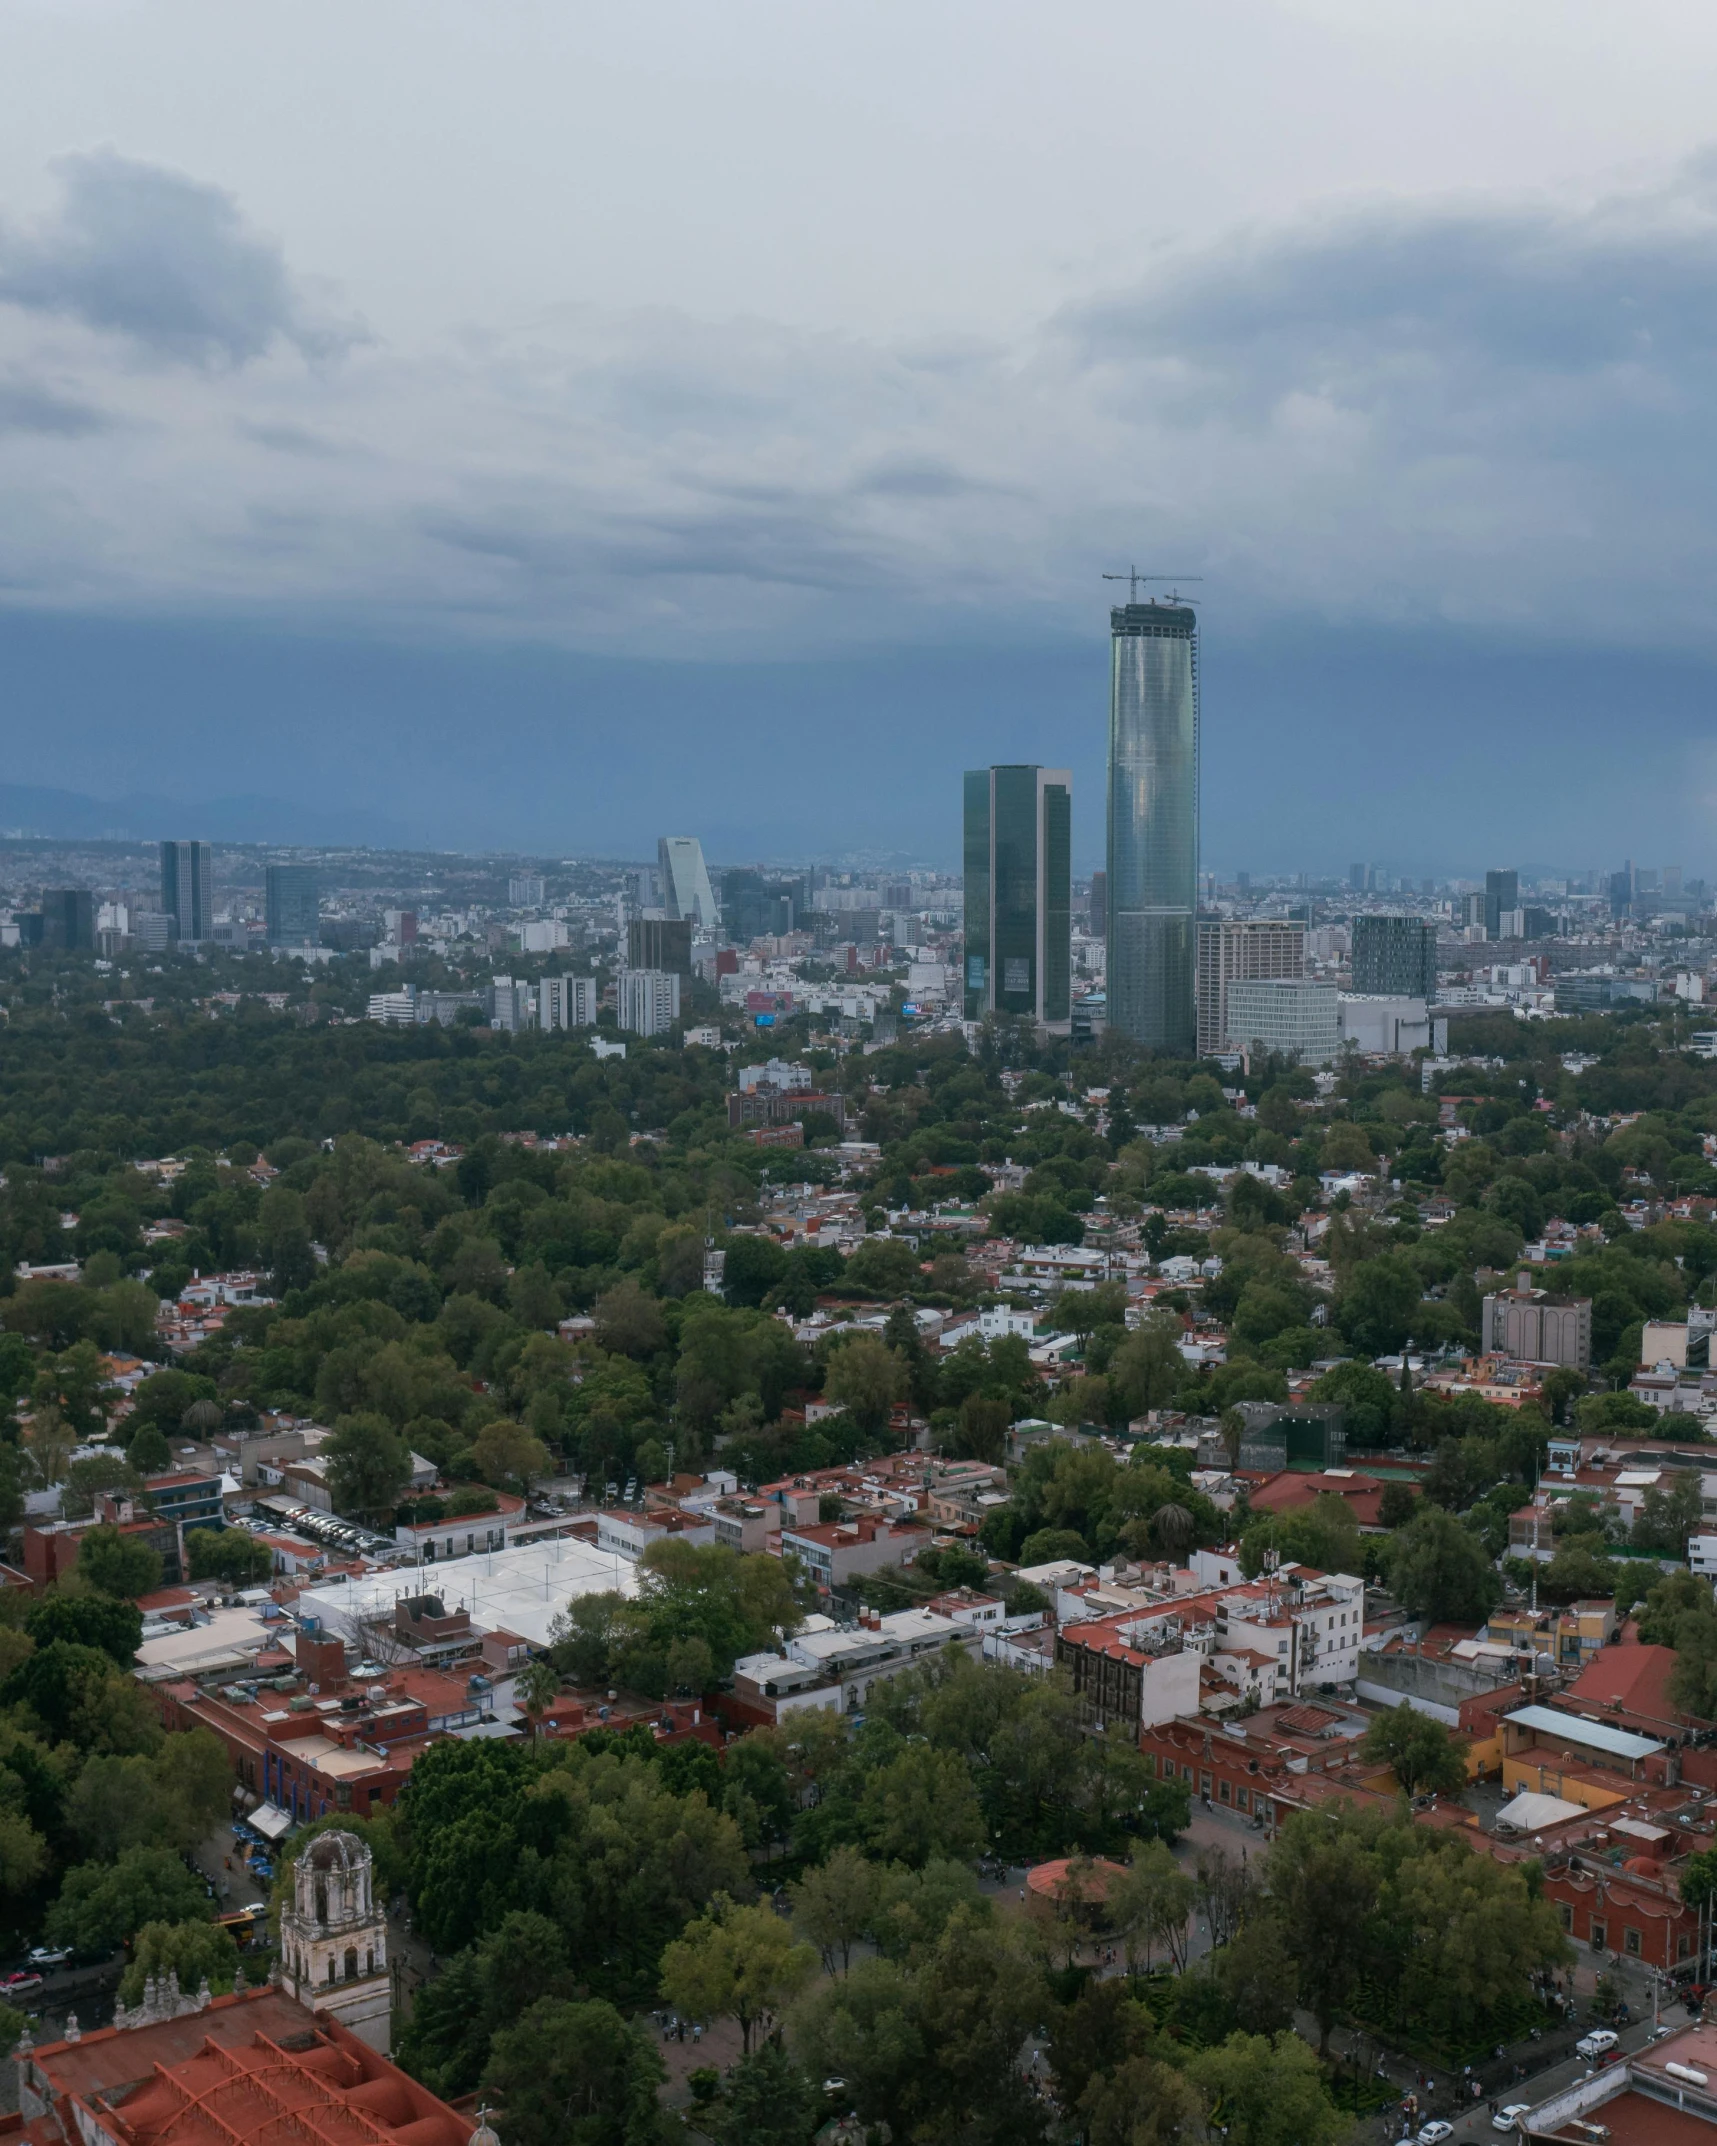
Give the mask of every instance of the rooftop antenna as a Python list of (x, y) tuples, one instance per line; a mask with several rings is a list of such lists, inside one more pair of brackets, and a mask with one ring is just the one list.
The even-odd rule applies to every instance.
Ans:
[(1181, 581), (1202, 581), (1202, 576), (1174, 576), (1158, 574), (1142, 574), (1134, 567), (1124, 574), (1103, 573), (1102, 578), (1113, 581), (1127, 581), (1130, 587), (1129, 602), (1137, 603), (1139, 587), (1154, 581), (1173, 584), (1169, 592), (1172, 600), (1192, 602), (1197, 600), (1179, 598), (1178, 586)]

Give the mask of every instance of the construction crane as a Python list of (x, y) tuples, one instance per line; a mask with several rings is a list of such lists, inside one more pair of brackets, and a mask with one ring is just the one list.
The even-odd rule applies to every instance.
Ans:
[(1168, 592), (1172, 601), (1197, 602), (1197, 599), (1180, 598), (1178, 584), (1182, 581), (1202, 581), (1202, 576), (1176, 576), (1141, 574), (1135, 567), (1124, 574), (1103, 573), (1102, 578), (1113, 581), (1127, 581), (1130, 586), (1129, 602), (1138, 602), (1138, 586), (1154, 581), (1175, 584)]

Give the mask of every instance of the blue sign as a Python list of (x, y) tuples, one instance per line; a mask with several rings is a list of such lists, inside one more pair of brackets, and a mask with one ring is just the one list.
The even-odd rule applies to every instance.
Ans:
[(759, 1029), (775, 1025), (776, 1016), (772, 1013), (759, 1013), (755, 1018), (755, 1026)]

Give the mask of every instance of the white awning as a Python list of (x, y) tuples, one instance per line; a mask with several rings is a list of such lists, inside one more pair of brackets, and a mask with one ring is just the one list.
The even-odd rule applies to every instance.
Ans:
[(269, 1802), (264, 1802), (246, 1816), (245, 1823), (272, 1842), (279, 1842), (299, 1823), (292, 1815)]

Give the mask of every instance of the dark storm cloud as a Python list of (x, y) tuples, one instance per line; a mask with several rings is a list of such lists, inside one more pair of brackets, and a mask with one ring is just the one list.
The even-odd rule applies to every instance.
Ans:
[(63, 198), (57, 214), (31, 229), (0, 231), (0, 300), (30, 310), (75, 319), (96, 330), (119, 333), (154, 356), (204, 366), (243, 365), (283, 339), (308, 355), (326, 354), (348, 338), (311, 319), (275, 242), (247, 228), (230, 194), (176, 172), (103, 150), (59, 159)]

